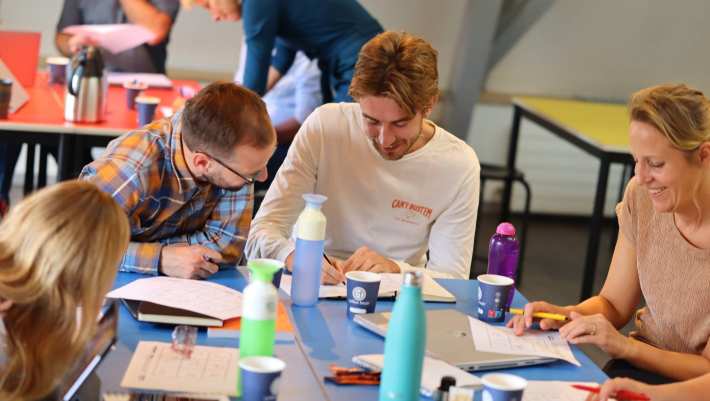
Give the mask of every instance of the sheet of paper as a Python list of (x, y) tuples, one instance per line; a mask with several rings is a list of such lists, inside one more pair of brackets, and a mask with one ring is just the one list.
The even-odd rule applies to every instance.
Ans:
[(62, 32), (75, 35), (79, 34), (87, 36), (92, 39), (101, 47), (113, 53), (119, 53), (155, 39), (155, 35), (152, 31), (142, 26), (135, 24), (97, 24), (95, 25), (75, 25), (66, 27)]
[(0, 78), (9, 79), (13, 82), (11, 89), (11, 95), (9, 107), (9, 112), (14, 113), (21, 107), (29, 100), (29, 96), (27, 92), (7, 66), (0, 59)]
[[(378, 293), (378, 297), (382, 298), (391, 297), (398, 291), (401, 284), (401, 274), (386, 273), (380, 275), (382, 276)], [(321, 285), (319, 289), (319, 298), (346, 298), (347, 294), (347, 289), (345, 284), (341, 284), (337, 285)], [(291, 294), (292, 276), (284, 274), (281, 280), (280, 288), (290, 296)]]
[(107, 294), (108, 298), (124, 299), (150, 302), (175, 308), (191, 311), (224, 320), (240, 316), (242, 312), (242, 293), (222, 285), (206, 281), (175, 278), (162, 276), (136, 280)]
[(172, 82), (165, 74), (142, 73), (108, 72), (107, 80), (110, 85), (122, 85), (127, 82), (132, 82), (134, 81), (144, 83), (150, 87), (163, 88), (172, 88)]
[(571, 386), (573, 384), (581, 384), (593, 386), (598, 386), (598, 383), (580, 382), (554, 381), (528, 381), (528, 384), (524, 392), (522, 401), (585, 401), (589, 393), (588, 392), (576, 389)]
[(425, 300), (428, 298), (435, 300), (450, 300), (455, 302), (455, 296), (443, 287), (437, 282), (428, 274), (424, 274), (423, 277), (422, 290)]
[(522, 336), (516, 336), (511, 328), (493, 326), (469, 316), (470, 326), (474, 343), (477, 350), (496, 353), (520, 355), (529, 355), (561, 359), (577, 366), (581, 366), (573, 354), (568, 343), (560, 337), (559, 332), (528, 331)]
[(235, 348), (196, 346), (189, 358), (185, 358), (171, 349), (171, 343), (141, 341), (138, 344), (121, 383), (122, 387), (134, 389), (167, 391), (174, 392), (236, 395), (238, 372), (239, 349)]
[[(431, 396), (433, 392), (440, 385), (441, 379), (445, 376), (451, 376), (455, 378), (457, 386), (462, 387), (478, 388), (482, 385), (478, 377), (457, 367), (440, 360), (426, 356), (424, 360), (422, 375), (421, 389), (421, 393), (426, 396)], [(366, 368), (374, 370), (381, 370), (384, 365), (384, 354), (370, 354), (368, 355), (360, 355), (353, 357), (353, 362)]]

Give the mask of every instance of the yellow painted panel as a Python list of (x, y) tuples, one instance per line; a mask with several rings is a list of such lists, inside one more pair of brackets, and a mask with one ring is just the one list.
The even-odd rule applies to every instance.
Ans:
[(531, 97), (516, 97), (515, 101), (530, 110), (534, 111), (574, 134), (580, 135), (590, 141), (606, 147), (629, 149), (628, 127), (629, 123), (627, 106), (620, 104), (588, 102), (584, 101)]

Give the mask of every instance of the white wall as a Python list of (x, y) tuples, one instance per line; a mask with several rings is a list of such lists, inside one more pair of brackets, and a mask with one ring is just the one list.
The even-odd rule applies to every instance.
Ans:
[[(486, 90), (501, 93), (617, 101), (624, 103), (635, 90), (663, 82), (686, 82), (710, 94), (710, 54), (708, 50), (710, 2), (702, 0), (667, 1), (661, 0), (620, 1), (616, 0), (561, 1), (556, 2), (491, 71), (486, 82)], [(533, 188), (533, 210), (538, 212), (587, 214), (591, 212), (598, 171), (597, 160), (532, 123), (522, 124), (517, 164), (526, 174)], [(511, 106), (479, 105), (475, 111), (468, 139), (483, 161), (504, 163), (510, 131), (512, 112)], [(611, 171), (607, 196), (606, 214), (612, 216), (619, 184), (620, 168)], [(516, 205), (521, 206), (521, 196), (516, 196)], [(489, 199), (495, 196), (495, 191), (488, 191)]]
[(626, 100), (633, 91), (658, 83), (670, 81), (683, 81), (710, 92), (710, 54), (708, 47), (710, 28), (707, 19), (710, 14), (710, 2), (703, 0), (684, 0), (680, 1), (650, 0), (623, 1), (613, 0), (557, 1), (490, 73), (486, 86), (489, 91), (569, 97), (582, 97)]

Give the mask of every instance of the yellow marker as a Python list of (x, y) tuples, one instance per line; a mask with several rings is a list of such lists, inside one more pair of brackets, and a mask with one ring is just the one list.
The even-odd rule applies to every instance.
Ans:
[[(569, 319), (564, 315), (552, 313), (540, 312), (536, 312), (532, 314), (534, 318), (547, 319), (555, 320), (560, 321), (566, 321)], [(509, 313), (516, 315), (524, 315), (523, 309), (510, 308)]]

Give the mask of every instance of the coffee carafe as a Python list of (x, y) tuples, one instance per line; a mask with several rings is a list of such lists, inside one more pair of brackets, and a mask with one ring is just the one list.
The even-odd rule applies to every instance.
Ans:
[(101, 121), (104, 116), (106, 103), (107, 87), (106, 78), (104, 74), (104, 64), (100, 51), (95, 47), (90, 46), (83, 48), (74, 55), (71, 64), (71, 73), (67, 82), (65, 101), (65, 121), (84, 122), (88, 123)]

